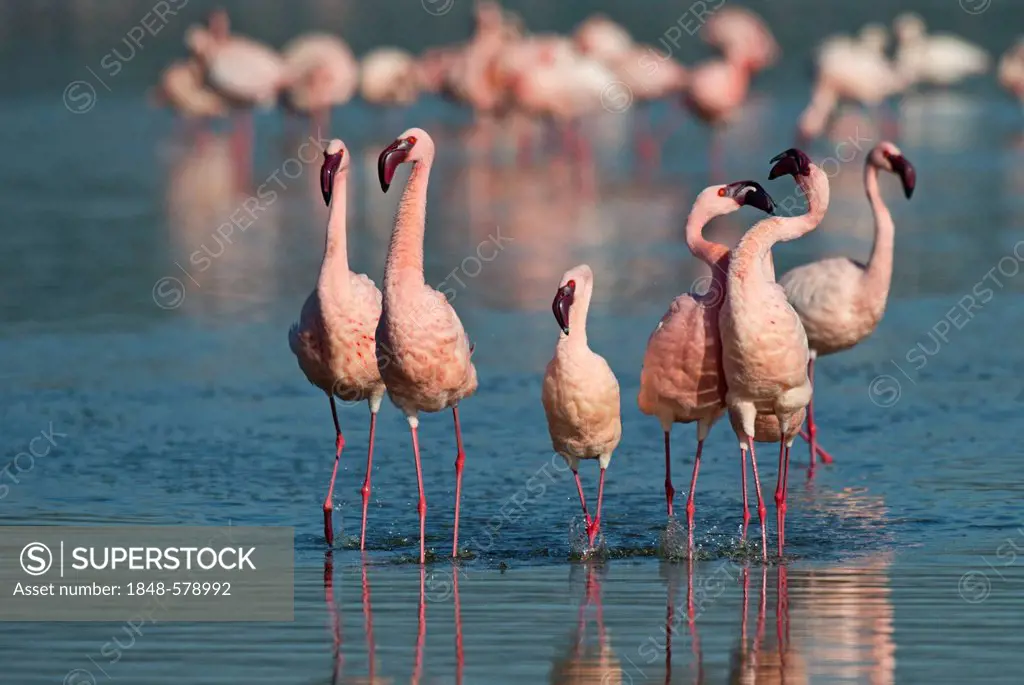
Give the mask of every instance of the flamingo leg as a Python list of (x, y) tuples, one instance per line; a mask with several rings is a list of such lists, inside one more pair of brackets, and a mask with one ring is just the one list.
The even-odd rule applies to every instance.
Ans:
[(376, 661), (375, 658), (375, 642), (373, 632), (372, 608), (370, 590), (367, 575), (367, 567), (365, 555), (362, 561), (362, 594), (364, 618), (364, 631), (366, 635), (367, 642), (369, 678), (370, 682), (375, 682), (374, 678)]
[(427, 507), (424, 491), (418, 437), (418, 420), (411, 416), (410, 424), (417, 477), (419, 498), (418, 503), (418, 512), (420, 520), (420, 560), (421, 564), (425, 564), (425, 518)]
[[(835, 460), (820, 444), (816, 444), (815, 450), (823, 463), (830, 464)], [(800, 430), (799, 434), (802, 439), (807, 442), (810, 442), (810, 438), (807, 432), (803, 430)]]
[(588, 536), (590, 545), (593, 546), (595, 539), (600, 527), (601, 511), (605, 473), (607, 469), (601, 468), (600, 473), (598, 495), (598, 501), (596, 515), (592, 522), (588, 526)]
[(775, 493), (775, 499), (777, 510), (778, 550), (780, 560), (783, 555), (785, 533), (785, 517), (787, 508), (786, 501), (786, 494), (788, 475), (788, 468), (789, 448), (786, 444), (785, 438), (783, 438), (780, 445), (777, 485)]
[[(832, 457), (826, 452), (818, 447), (817, 440), (817, 426), (814, 420), (814, 396), (812, 391), (812, 396), (808, 405), (807, 412), (807, 426), (808, 440), (810, 447), (810, 465), (812, 470), (814, 469), (816, 454), (820, 456), (822, 463), (829, 464), (833, 462)], [(808, 377), (813, 389), (814, 381), (814, 358), (812, 357), (808, 363)]]
[(459, 568), (455, 568), (452, 578), (453, 585), (456, 638), (456, 685), (461, 685), (463, 680), (464, 662), (463, 637), (462, 629), (460, 597), (458, 585)]
[(670, 431), (665, 431), (664, 436), (665, 458), (665, 490), (666, 494), (668, 518), (672, 520), (673, 514), (673, 501), (675, 492), (671, 480), (670, 440)]
[(591, 520), (586, 506), (585, 499), (580, 479), (577, 470), (573, 468), (573, 472), (585, 520), (588, 531), (591, 524)]
[(741, 539), (745, 540), (748, 527), (751, 516), (749, 511), (747, 497), (747, 481), (746, 470), (747, 454), (746, 449), (741, 449), (741, 481), (743, 509), (742, 522), (742, 530)]
[(689, 543), (689, 548), (693, 550), (693, 534), (695, 507), (695, 492), (703, 446), (703, 440), (698, 440), (697, 448), (687, 501), (686, 508)]
[(421, 566), (420, 591), (417, 639), (415, 653), (414, 669), (411, 681), (413, 685), (418, 685), (423, 671), (423, 658), (425, 642), (426, 625), (425, 604), (426, 606), (425, 593), (425, 566)]
[(340, 457), (345, 443), (337, 416), (335, 400), (333, 395), (329, 396), (333, 420), (336, 431), (336, 458), (333, 469), (328, 492), (323, 506), (324, 518), (324, 531), (326, 540), (329, 547), (333, 545), (334, 540), (332, 514), (333, 514), (333, 493)]
[(748, 436), (747, 440), (750, 453), (758, 505), (758, 511), (761, 528), (762, 546), (762, 557), (763, 561), (767, 562), (766, 521), (766, 508), (763, 501), (756, 459), (756, 454), (752, 437)]
[(371, 480), (373, 451), (375, 436), (375, 428), (377, 412), (371, 409), (369, 436), (369, 443), (366, 468), (366, 473), (364, 481), (361, 491), (363, 505), (360, 541), (360, 549), (362, 552), (365, 548), (365, 538), (368, 504), (371, 491)]
[(455, 466), (457, 482), (456, 490), (455, 513), (453, 548), (452, 557), (458, 558), (458, 538), (461, 490), (462, 478), (465, 455), (463, 447), (459, 417), (457, 406), (453, 407), (454, 424), (457, 446), (457, 457), (455, 462)]

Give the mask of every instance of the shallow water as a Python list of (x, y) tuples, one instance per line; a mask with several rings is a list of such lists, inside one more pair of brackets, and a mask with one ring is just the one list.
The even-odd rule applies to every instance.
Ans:
[[(1017, 682), (1016, 638), (1024, 626), (1024, 526), (1016, 506), (1024, 490), (1013, 436), (1024, 402), (1024, 353), (1014, 334), (1024, 323), (1024, 182), (1020, 111), (988, 81), (968, 85), (960, 95), (909, 95), (874, 117), (853, 113), (808, 151), (832, 173), (832, 206), (820, 231), (776, 250), (777, 271), (833, 254), (867, 257), (873, 228), (861, 184), (862, 152), (892, 130), (920, 177), (911, 202), (886, 178), (882, 185), (898, 228), (892, 291), (885, 319), (870, 341), (817, 364), (817, 411), (823, 443), (838, 459), (807, 481), (805, 445), (793, 450), (785, 564), (765, 568), (739, 539), (736, 439), (723, 421), (707, 441), (696, 502), (698, 556), (693, 565), (656, 558), (665, 525), (661, 430), (634, 405), (644, 345), (670, 299), (706, 276), (686, 251), (681, 229), (692, 198), (709, 183), (758, 178), (779, 202), (793, 193), (789, 180), (765, 181), (769, 159), (787, 146), (808, 87), (800, 32), (826, 33), (884, 15), (861, 8), (814, 19), (776, 4), (766, 9), (787, 53), (786, 61), (764, 79), (711, 163), (707, 130), (663, 106), (588, 122), (596, 157), (596, 193), (581, 192), (569, 165), (543, 156), (516, 167), (514, 140), (497, 137), (499, 153), (481, 153), (489, 136), (462, 112), (433, 100), (385, 117), (358, 102), (335, 114), (332, 125), (353, 151), (348, 223), (351, 265), (379, 280), (398, 193), (380, 194), (375, 177), (376, 154), (402, 129), (419, 124), (434, 133), (440, 152), (431, 187), (426, 254), (428, 281), (448, 291), (475, 345), (480, 392), (460, 407), (467, 458), (460, 540), (469, 557), (456, 569), (443, 557), (451, 545), (455, 447), (449, 415), (426, 416), (421, 424), (429, 546), (437, 556), (422, 575), (417, 563), (416, 482), (406, 424), (390, 404), (379, 416), (366, 558), (358, 552), (359, 507), (368, 425), (364, 407), (340, 411), (347, 444), (338, 478), (335, 523), (343, 532), (326, 573), (320, 508), (332, 464), (333, 437), (327, 401), (301, 377), (285, 336), (317, 276), (325, 215), (304, 130), (272, 112), (256, 116), (257, 152), (248, 182), (233, 164), (226, 132), (189, 145), (169, 115), (146, 108), (141, 87), (176, 50), (184, 25), (169, 25), (84, 115), (73, 115), (57, 103), (61, 89), (104, 55), (148, 8), (124, 1), (100, 21), (79, 3), (49, 30), (32, 11), (4, 7), (7, 47), (23, 68), (8, 74), (0, 120), (0, 202), (8, 218), (0, 261), (4, 314), (0, 328), (4, 452), (10, 459), (41, 431), (54, 431), (55, 448), (22, 472), (0, 502), (2, 525), (113, 524), (280, 525), (296, 527), (295, 622), (286, 624), (155, 624), (130, 641), (119, 624), (0, 624), (4, 682), (263, 683), (420, 682)], [(541, 376), (558, 334), (548, 306), (561, 272), (583, 261), (597, 274), (587, 336), (620, 377), (624, 439), (608, 471), (602, 516), (605, 553), (584, 564), (573, 555), (580, 515), (571, 479), (547, 440), (539, 397)], [(342, 4), (336, 14), (308, 1), (295, 16), (236, 12), (238, 28), (277, 43), (322, 17), (328, 29), (351, 25), (357, 53), (386, 38), (417, 48), (433, 42), (398, 28), (423, 16), (391, 4), (393, 25), (361, 6)], [(955, 4), (925, 18), (1001, 50), (1011, 38), (1000, 4), (966, 22)], [(275, 178), (282, 186), (253, 225), (218, 244), (215, 232), (258, 186)], [(648, 169), (632, 152), (647, 115), (670, 130), (659, 169)], [(693, 427), (680, 426), (672, 433), (677, 512), (690, 474)], [(566, 29), (583, 10), (521, 3), (530, 25)], [(668, 7), (634, 19), (604, 7), (652, 43), (678, 12)], [(710, 235), (732, 244), (758, 217), (746, 210), (714, 223)], [(776, 471), (774, 450), (766, 444), (759, 459), (769, 505)], [(458, 39), (461, 2), (437, 28), (436, 42)], [(597, 467), (580, 469), (588, 496), (596, 496)], [(695, 39), (681, 51), (688, 62), (702, 50)]]

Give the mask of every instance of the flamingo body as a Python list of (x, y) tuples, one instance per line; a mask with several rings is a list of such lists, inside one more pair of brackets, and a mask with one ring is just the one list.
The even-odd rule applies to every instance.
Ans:
[(359, 81), (359, 66), (349, 46), (338, 37), (325, 33), (312, 33), (292, 39), (282, 50), (282, 58), (286, 66), (287, 78), (290, 84), (287, 93), (288, 104), (294, 109), (307, 113), (348, 102), (356, 91)]

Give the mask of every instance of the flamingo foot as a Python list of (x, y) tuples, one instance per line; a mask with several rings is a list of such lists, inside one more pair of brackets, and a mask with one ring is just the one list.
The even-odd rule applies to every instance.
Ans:
[[(815, 440), (815, 444), (814, 448), (821, 462), (825, 464), (831, 464), (834, 462), (834, 458), (823, 448)], [(799, 434), (802, 439), (809, 443), (811, 442), (811, 438), (805, 430), (801, 430)]]

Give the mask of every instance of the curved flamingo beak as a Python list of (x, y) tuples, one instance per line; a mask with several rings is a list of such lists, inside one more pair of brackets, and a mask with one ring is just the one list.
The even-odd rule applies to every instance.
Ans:
[(901, 155), (886, 155), (894, 172), (900, 177), (906, 198), (910, 199), (915, 188), (916, 182), (916, 171), (912, 165), (906, 158)]
[(386, 193), (389, 188), (397, 167), (407, 159), (409, 152), (414, 145), (406, 139), (398, 139), (382, 151), (378, 160), (378, 175), (382, 190)]
[(334, 175), (340, 167), (344, 153), (344, 149), (337, 153), (333, 154), (324, 153), (324, 161), (322, 165), (320, 176), (320, 182), (322, 194), (326, 205), (330, 205), (333, 189), (333, 183)]
[(804, 176), (809, 175), (811, 160), (805, 153), (796, 148), (791, 148), (770, 159), (774, 165), (770, 171), (769, 176), (769, 180), (773, 180), (783, 175)]
[(726, 195), (736, 200), (739, 205), (754, 207), (768, 214), (773, 214), (776, 206), (772, 198), (762, 186), (754, 181), (747, 180), (733, 183), (726, 186)]
[(555, 319), (563, 333), (569, 335), (569, 312), (574, 300), (575, 283), (571, 283), (559, 288), (552, 303), (552, 309)]

